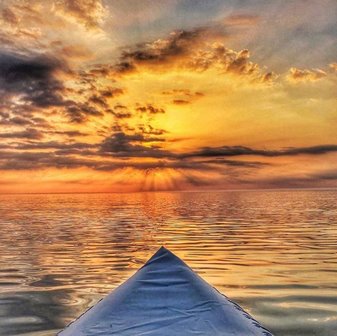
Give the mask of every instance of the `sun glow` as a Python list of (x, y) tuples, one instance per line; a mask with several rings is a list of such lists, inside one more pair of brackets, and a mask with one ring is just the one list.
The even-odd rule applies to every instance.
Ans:
[[(219, 8), (216, 15), (202, 2), (192, 7), (201, 14), (190, 18), (190, 11), (181, 22), (179, 0), (166, 5), (161, 0), (155, 12), (156, 17), (151, 19), (152, 12), (141, 5), (126, 19), (113, 20), (129, 6), (126, 0), (122, 10), (117, 3), (98, 0), (78, 2), (72, 7), (69, 1), (45, 2), (38, 0), (26, 7), (20, 0), (0, 4), (1, 41), (0, 65), (0, 192), (113, 192), (236, 188), (315, 187), (337, 186), (336, 101), (335, 95), (337, 82), (335, 36), (335, 6), (330, 2), (323, 5), (301, 6), (294, 3), (279, 6), (276, 0), (266, 8), (254, 12), (253, 7), (240, 3), (227, 4), (226, 8)], [(324, 20), (312, 24), (312, 14), (318, 12)], [(300, 13), (300, 20), (294, 22), (292, 13)], [(171, 11), (160, 11), (161, 6)]]

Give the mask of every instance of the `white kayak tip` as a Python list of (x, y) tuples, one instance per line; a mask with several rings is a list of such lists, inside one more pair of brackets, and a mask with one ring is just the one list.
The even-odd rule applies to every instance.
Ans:
[(58, 336), (108, 336), (112, 335), (125, 336), (193, 336), (197, 335), (208, 336), (273, 336), (270, 332), (255, 320), (238, 305), (227, 298), (211, 286), (198, 275), (179, 258), (163, 245), (134, 275), (72, 323), (64, 330), (60, 332)]

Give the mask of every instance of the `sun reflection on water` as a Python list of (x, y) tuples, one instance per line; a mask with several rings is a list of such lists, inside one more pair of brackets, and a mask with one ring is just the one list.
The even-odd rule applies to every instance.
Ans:
[(0, 195), (0, 256), (0, 335), (52, 335), (136, 271), (160, 245), (165, 245), (181, 257), (203, 277), (222, 292), (239, 303), (277, 335), (297, 336), (319, 335), (334, 336), (337, 325), (336, 264), (337, 218), (336, 191), (252, 191), (248, 192), (223, 192), (103, 194), (23, 195)]

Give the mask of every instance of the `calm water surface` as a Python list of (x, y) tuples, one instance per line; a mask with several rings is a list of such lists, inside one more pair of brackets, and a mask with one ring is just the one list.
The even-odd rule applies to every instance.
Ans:
[(277, 191), (174, 193), (106, 194), (29, 195), (0, 195), (0, 335), (27, 335), (46, 336), (53, 335), (132, 274), (163, 244), (181, 257), (210, 283), (241, 305), (276, 335), (318, 336), (337, 336), (337, 191)]

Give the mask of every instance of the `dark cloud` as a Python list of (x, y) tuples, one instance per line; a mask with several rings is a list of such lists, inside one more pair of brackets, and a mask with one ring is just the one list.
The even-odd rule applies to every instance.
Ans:
[(302, 154), (317, 155), (326, 154), (332, 152), (337, 152), (337, 145), (331, 144), (332, 145), (327, 144), (329, 145), (321, 145), (309, 147), (289, 148), (282, 151), (279, 151), (280, 155), (298, 155)]
[(189, 174), (183, 173), (184, 178), (187, 183), (191, 185), (197, 187), (210, 186), (214, 183), (210, 181), (211, 180), (206, 178), (202, 178), (199, 176), (194, 176)]
[(100, 91), (100, 95), (106, 98), (111, 98), (119, 96), (125, 94), (125, 89), (119, 88), (108, 88)]
[(92, 95), (89, 99), (89, 102), (99, 106), (103, 108), (108, 108), (108, 104), (105, 98), (101, 96), (96, 95)]
[(243, 156), (249, 155), (271, 157), (284, 156), (309, 155), (318, 155), (325, 154), (331, 152), (337, 152), (337, 145), (318, 145), (320, 146), (304, 147), (292, 148), (288, 148), (280, 150), (267, 150), (253, 149), (248, 147), (240, 146), (233, 146), (211, 147), (205, 147), (197, 151), (181, 155), (181, 157), (210, 157)]
[(95, 168), (95, 161), (82, 158), (79, 159), (74, 157), (63, 156), (59, 156), (54, 153), (38, 152), (18, 152), (14, 153), (4, 152), (0, 152), (0, 170), (30, 170), (50, 168), (73, 168), (88, 167)]
[(257, 65), (248, 61), (250, 54), (249, 50), (245, 49), (237, 53), (236, 52), (235, 58), (231, 59), (229, 63), (227, 65), (227, 71), (239, 74), (247, 73), (248, 74), (254, 73), (257, 69)]
[[(34, 111), (41, 109), (52, 108), (58, 108), (58, 113), (62, 113), (66, 115), (72, 123), (81, 123), (86, 122), (90, 116), (99, 117), (103, 116), (105, 111), (109, 109), (108, 99), (123, 93), (124, 91), (119, 88), (109, 88), (102, 90), (98, 90), (94, 87), (88, 90), (89, 96), (65, 87), (64, 82), (58, 78), (58, 74), (62, 73), (71, 76), (76, 76), (69, 68), (65, 61), (48, 55), (40, 55), (30, 56), (18, 54), (10, 54), (0, 54), (0, 97), (2, 100), (3, 110), (11, 111), (15, 115), (15, 119), (10, 120), (6, 118), (6, 123), (24, 123), (26, 118), (26, 125), (32, 122), (35, 124), (32, 120)], [(73, 95), (77, 93), (81, 101), (76, 101), (72, 99), (68, 99), (68, 93)], [(4, 119), (0, 123), (5, 124)]]
[[(37, 143), (29, 145), (17, 147), (18, 151), (4, 151), (0, 152), (0, 170), (30, 170), (50, 168), (79, 168), (84, 167), (101, 171), (111, 171), (127, 167), (140, 170), (159, 169), (177, 169), (182, 175), (191, 176), (187, 171), (217, 171), (225, 166), (234, 166), (237, 168), (245, 168), (248, 166), (243, 162), (239, 162), (235, 163), (235, 161), (221, 162), (219, 166), (211, 162), (176, 160), (168, 159), (161, 156), (168, 156), (167, 154), (158, 152), (153, 152), (147, 153), (152, 149), (143, 149), (131, 147), (124, 148), (129, 154), (136, 153), (138, 157), (152, 157), (160, 160), (140, 162), (127, 160), (123, 157), (125, 152), (114, 153), (114, 158), (107, 153), (102, 153), (88, 150), (91, 148), (95, 148), (94, 145), (89, 146), (86, 144), (63, 144), (55, 142), (48, 142), (40, 144)], [(58, 149), (53, 152), (37, 151), (46, 149)], [(122, 158), (122, 161), (110, 161), (117, 158)], [(22, 149), (33, 150), (33, 152), (29, 151), (23, 152)], [(7, 149), (6, 147), (0, 146), (1, 149)], [(96, 159), (100, 156), (100, 160)]]
[(74, 92), (79, 98), (80, 96), (81, 101), (69, 100), (64, 99), (62, 107), (65, 113), (69, 118), (70, 121), (76, 123), (83, 123), (87, 121), (89, 117), (102, 117), (105, 113), (109, 113), (114, 114), (118, 118), (127, 118), (131, 117), (131, 113), (126, 113), (126, 111), (120, 111), (118, 107), (115, 106), (115, 110), (110, 108), (111, 102), (108, 100), (125, 93), (125, 91), (120, 88), (109, 88), (102, 90), (97, 89), (93, 83), (90, 83), (90, 87), (86, 89), (82, 88)]
[(89, 119), (87, 118), (91, 116), (100, 117), (104, 115), (102, 111), (91, 105), (86, 104), (84, 103), (80, 103), (73, 101), (68, 101), (64, 104), (65, 106), (65, 112), (66, 114), (69, 118), (71, 122), (76, 123), (83, 123)]
[(43, 133), (37, 129), (29, 128), (29, 129), (22, 131), (10, 132), (4, 133), (0, 133), (0, 138), (9, 139), (14, 139), (12, 138), (21, 139), (32, 139), (39, 140), (43, 138)]
[(183, 59), (194, 51), (208, 39), (217, 39), (226, 36), (226, 33), (223, 27), (218, 25), (206, 27), (201, 27), (191, 30), (178, 30), (170, 33), (168, 37), (164, 39), (159, 39), (153, 42), (139, 44), (134, 48), (130, 48), (123, 51), (122, 52), (120, 59), (112, 68), (116, 74), (130, 73), (136, 70), (138, 66), (147, 65), (155, 66), (168, 64)]
[(311, 177), (316, 179), (323, 180), (328, 180), (326, 181), (333, 180), (337, 180), (337, 169), (333, 170), (324, 171), (314, 174), (311, 175)]
[(34, 150), (51, 149), (64, 150), (77, 149), (82, 150), (87, 149), (98, 148), (98, 146), (94, 144), (83, 143), (81, 142), (66, 143), (57, 141), (52, 141), (44, 142), (38, 141), (40, 142), (32, 142), (28, 143), (18, 144), (15, 146), (12, 145), (10, 148), (20, 150)]
[(129, 110), (127, 106), (120, 104), (116, 104), (113, 109), (110, 113), (111, 113), (118, 119), (128, 119), (132, 117), (132, 113)]
[(220, 158), (216, 158), (214, 159), (210, 159), (201, 161), (205, 164), (225, 165), (235, 167), (239, 167), (256, 168), (260, 168), (264, 166), (268, 166), (269, 164), (264, 162), (256, 161), (250, 161), (236, 160), (232, 160)]
[(88, 98), (88, 102), (96, 105), (102, 107), (100, 108), (108, 109), (109, 107), (108, 99), (110, 99), (121, 95), (125, 93), (125, 90), (120, 88), (106, 88), (108, 89), (100, 90), (95, 90), (95, 93)]
[(169, 132), (165, 131), (167, 130), (162, 129), (158, 129), (154, 128), (150, 125), (144, 125), (140, 124), (139, 126), (138, 124), (138, 130), (142, 133), (140, 134), (155, 136), (163, 135)]
[(15, 125), (25, 126), (33, 124), (31, 120), (21, 117), (17, 116), (19, 117), (14, 117), (10, 119), (10, 122)]
[(208, 31), (206, 28), (200, 28), (193, 30), (189, 31), (183, 30), (172, 32), (167, 39), (158, 40), (150, 44), (147, 43), (138, 45), (138, 49), (129, 51), (124, 51), (122, 55), (122, 59), (125, 59), (135, 63), (150, 62), (150, 63), (163, 62), (172, 58), (184, 55), (189, 52), (189, 48), (199, 40), (201, 39), (204, 34)]
[(262, 150), (250, 149), (252, 148), (241, 146), (223, 146), (219, 147), (205, 147), (197, 151), (189, 153), (184, 154), (180, 155), (184, 158), (193, 157), (221, 157), (232, 156), (253, 155), (259, 155), (268, 156), (270, 155), (266, 155), (266, 151)]
[(237, 52), (227, 48), (224, 44), (224, 40), (230, 35), (228, 28), (234, 25), (245, 25), (257, 18), (243, 15), (235, 17), (228, 18), (229, 24), (216, 22), (207, 26), (189, 30), (180, 30), (172, 32), (168, 37), (151, 42), (143, 43), (139, 44), (135, 47), (123, 50), (119, 60), (115, 65), (111, 65), (107, 67), (109, 73), (116, 75), (120, 75), (127, 74), (138, 71), (141, 67), (149, 68), (153, 71), (159, 70), (164, 71), (176, 67), (186, 69), (197, 72), (205, 71), (211, 68), (218, 70), (220, 74), (234, 74), (240, 76), (245, 76), (251, 81), (257, 83), (272, 83), (277, 77), (274, 73), (270, 72), (266, 73), (255, 63), (250, 60), (250, 52), (246, 49)]
[(337, 170), (332, 170), (328, 171), (320, 171), (315, 173), (307, 174), (298, 174), (295, 172), (291, 175), (282, 176), (266, 177), (262, 179), (258, 178), (247, 179), (243, 176), (237, 180), (240, 183), (254, 185), (258, 185), (260, 184), (267, 188), (317, 188), (327, 187), (329, 188), (333, 186), (332, 182), (337, 182)]
[(135, 111), (152, 115), (161, 113), (165, 113), (165, 110), (163, 108), (155, 107), (154, 105), (150, 104), (143, 105), (139, 104), (138, 104)]
[(87, 136), (88, 134), (89, 133), (85, 133), (80, 131), (51, 131), (53, 132), (49, 132), (53, 134), (64, 135), (70, 137)]
[(115, 64), (112, 66), (110, 66), (104, 70), (108, 73), (119, 74), (119, 75), (131, 73), (135, 71), (136, 69), (136, 68), (135, 64), (131, 63), (132, 61), (133, 60), (123, 61), (121, 60)]
[[(118, 132), (107, 138), (102, 142), (101, 147), (101, 152), (106, 153), (110, 153), (116, 156), (133, 157), (152, 157), (158, 158), (165, 157), (171, 155), (168, 151), (162, 150), (160, 146), (151, 144), (152, 143), (159, 143), (164, 141), (164, 139), (159, 137), (151, 136), (146, 136), (143, 134), (126, 134), (123, 132)], [(144, 143), (149, 144), (144, 147)]]
[(59, 106), (63, 104), (63, 99), (61, 93), (64, 87), (61, 81), (57, 79), (55, 75), (57, 71), (67, 72), (69, 71), (65, 62), (59, 60), (47, 55), (30, 56), (17, 54), (2, 53), (0, 56), (0, 98), (5, 99), (12, 95), (16, 96), (23, 102), (38, 107)]
[(33, 123), (32, 121), (26, 118), (20, 117), (15, 117), (11, 118), (9, 114), (7, 117), (2, 117), (0, 120), (0, 125), (7, 126), (23, 126), (32, 125)]
[(205, 94), (199, 91), (194, 92), (188, 89), (174, 89), (172, 90), (167, 90), (162, 92), (163, 95), (180, 96), (191, 98), (199, 97), (203, 97), (204, 95)]
[(175, 89), (173, 90), (163, 91), (162, 94), (167, 96), (171, 96), (175, 97), (172, 102), (173, 104), (178, 105), (185, 105), (190, 104), (196, 100), (200, 99), (200, 98), (205, 96), (205, 94), (199, 91), (194, 92), (188, 89)]
[[(155, 169), (175, 169), (184, 179), (186, 183), (196, 186), (210, 185), (218, 182), (222, 179), (228, 179), (244, 185), (255, 185), (262, 182), (265, 186), (277, 187), (286, 184), (290, 186), (304, 186), (308, 183), (314, 185), (320, 181), (329, 181), (337, 179), (336, 171), (330, 171), (304, 176), (277, 177), (260, 181), (254, 179), (256, 170), (272, 164), (256, 160), (245, 160), (243, 156), (259, 156), (268, 157), (306, 155), (319, 155), (337, 152), (337, 145), (324, 145), (308, 147), (289, 148), (277, 150), (262, 150), (241, 146), (203, 147), (196, 151), (179, 154), (163, 149), (162, 145), (165, 140), (165, 131), (155, 129), (150, 126), (141, 124), (136, 126), (137, 130), (129, 133), (119, 131), (105, 138), (102, 142), (93, 144), (68, 140), (69, 141), (40, 141), (42, 134), (32, 129), (23, 132), (1, 133), (0, 137), (15, 140), (13, 143), (0, 145), (0, 170), (27, 170), (51, 168), (64, 169), (71, 169), (84, 167), (99, 171), (111, 171), (127, 167), (147, 171)], [(202, 172), (215, 174), (215, 180), (210, 179), (202, 176)], [(75, 132), (69, 131), (69, 136), (78, 136), (83, 134)], [(133, 159), (146, 158), (146, 161)]]
[(262, 75), (261, 79), (260, 79), (262, 83), (272, 83), (277, 77), (278, 79), (278, 75), (277, 75), (273, 72), (269, 72), (267, 73), (263, 75)]
[(186, 105), (191, 103), (190, 101), (182, 99), (176, 99), (172, 101), (174, 103), (172, 104), (179, 105)]
[(49, 123), (45, 118), (39, 117), (30, 116), (30, 120), (34, 123), (34, 126), (39, 127), (46, 129), (51, 128), (50, 124)]

